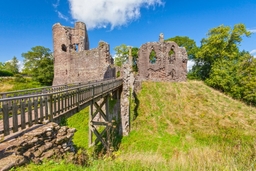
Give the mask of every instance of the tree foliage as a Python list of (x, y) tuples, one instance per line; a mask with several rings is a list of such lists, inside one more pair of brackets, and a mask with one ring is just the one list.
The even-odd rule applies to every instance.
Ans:
[(134, 72), (138, 72), (137, 62), (138, 58), (138, 54), (139, 48), (135, 47), (132, 47), (132, 60), (133, 64), (132, 62), (132, 68)]
[(206, 38), (202, 39), (201, 46), (195, 56), (196, 63), (193, 67), (191, 74), (194, 78), (198, 78), (204, 80), (206, 84), (227, 94), (237, 99), (241, 99), (250, 104), (256, 105), (256, 59), (252, 56), (248, 52), (239, 50), (239, 46), (244, 36), (248, 37), (252, 34), (246, 30), (246, 27), (242, 24), (236, 24), (233, 28), (226, 26), (221, 25), (221, 26), (211, 29), (208, 34)]
[(173, 41), (179, 45), (177, 46), (184, 47), (185, 47), (188, 55), (189, 60), (190, 59), (194, 59), (195, 57), (196, 52), (198, 51), (198, 47), (196, 46), (196, 42), (192, 39), (188, 38), (190, 37), (184, 36), (175, 36), (175, 37), (164, 40), (167, 41)]
[(239, 49), (238, 47), (240, 44), (242, 40), (242, 36), (250, 36), (250, 32), (246, 30), (246, 27), (242, 24), (236, 24), (233, 29), (231, 27), (222, 25), (218, 27), (214, 28), (209, 31), (207, 35), (209, 37), (202, 39), (201, 44), (201, 46), (199, 50), (196, 54), (196, 64), (198, 68), (198, 77), (204, 80), (208, 78), (209, 78), (210, 73), (212, 68), (215, 65), (225, 64), (226, 62), (223, 60), (234, 60), (238, 57), (239, 53)]
[[(115, 64), (116, 66), (120, 66), (120, 67), (124, 64), (128, 62), (129, 58), (129, 47), (127, 45), (123, 44), (122, 44), (119, 46), (115, 47), (115, 53), (116, 51), (115, 58)], [(132, 47), (132, 64), (133, 71), (137, 72), (138, 70), (137, 66), (138, 50), (140, 50), (136, 47)]]
[(114, 62), (115, 60), (115, 65), (120, 66), (120, 67), (128, 61), (129, 53), (129, 47), (127, 45), (123, 44), (119, 45), (121, 46), (116, 46), (114, 50), (115, 50), (115, 57)]
[(19, 63), (18, 59), (14, 56), (12, 59), (12, 60), (9, 61), (4, 64), (4, 66), (5, 70), (6, 70), (14, 74), (20, 73), (19, 72), (19, 68), (18, 63)]
[(32, 76), (33, 79), (39, 82), (44, 85), (51, 85), (53, 80), (54, 73), (53, 68), (53, 57), (51, 52), (49, 48), (46, 48), (42, 46), (36, 46), (31, 48), (31, 51), (25, 52), (27, 53), (22, 53), (22, 55), (24, 58), (24, 66), (23, 73)]

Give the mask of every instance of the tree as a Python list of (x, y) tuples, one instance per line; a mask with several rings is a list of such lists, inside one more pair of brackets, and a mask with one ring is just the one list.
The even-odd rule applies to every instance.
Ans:
[(129, 47), (127, 45), (123, 44), (119, 45), (121, 46), (116, 46), (114, 50), (115, 50), (116, 54), (115, 55), (115, 65), (120, 66), (120, 67), (125, 63), (128, 61), (129, 53)]
[(238, 47), (242, 40), (242, 36), (246, 36), (249, 37), (251, 33), (250, 32), (246, 30), (245, 26), (242, 24), (236, 24), (232, 30), (229, 26), (227, 26), (221, 25), (221, 26), (211, 29), (208, 33), (208, 37), (201, 40), (201, 46), (198, 52), (196, 53), (195, 58), (196, 63), (195, 67), (197, 68), (197, 75), (203, 80), (209, 78), (211, 72), (214, 65), (220, 65), (225, 64), (224, 60), (232, 60), (236, 58), (239, 53), (239, 49)]
[(2, 62), (0, 62), (0, 70), (4, 70), (5, 68), (5, 64)]
[(53, 80), (54, 73), (53, 68), (53, 57), (51, 52), (49, 48), (46, 48), (42, 46), (36, 46), (31, 48), (31, 51), (25, 52), (27, 53), (22, 53), (22, 55), (24, 58), (24, 66), (23, 73), (32, 76), (33, 79), (39, 82), (44, 85), (51, 85)]
[(132, 50), (132, 59), (133, 57), (132, 61), (133, 63), (132, 64), (132, 68), (134, 72), (137, 72), (138, 70), (137, 64), (138, 54), (139, 48), (135, 47), (133, 47)]
[[(115, 58), (115, 65), (120, 66), (120, 67), (124, 64), (128, 62), (129, 56), (129, 46), (125, 45), (126, 44), (122, 44), (119, 46), (115, 47), (115, 53), (116, 51)], [(132, 55), (132, 65), (133, 71), (137, 72), (138, 70), (137, 66), (138, 50), (140, 50), (136, 47), (132, 47), (131, 51)]]
[(198, 50), (198, 46), (197, 48), (196, 43), (193, 39), (188, 38), (190, 37), (184, 36), (175, 36), (175, 37), (164, 40), (167, 41), (173, 41), (179, 45), (177, 46), (184, 47), (185, 47), (188, 55), (189, 60), (190, 59), (195, 59), (195, 55)]
[(18, 59), (14, 56), (11, 61), (6, 62), (4, 67), (5, 69), (6, 70), (14, 74), (20, 73), (19, 72), (19, 68), (18, 63), (19, 63)]
[(256, 105), (256, 59), (248, 52), (244, 51), (240, 52), (239, 49), (239, 45), (242, 41), (242, 37), (245, 36), (249, 37), (252, 34), (244, 28), (246, 27), (242, 24), (237, 24), (232, 29), (227, 26), (221, 26), (211, 29), (208, 34), (208, 37), (201, 41), (202, 44), (199, 51), (196, 54), (196, 59), (195, 57), (196, 64), (193, 68), (193, 73), (197, 76), (204, 80), (206, 84), (227, 94), (233, 97), (233, 98), (240, 99), (252, 105)]

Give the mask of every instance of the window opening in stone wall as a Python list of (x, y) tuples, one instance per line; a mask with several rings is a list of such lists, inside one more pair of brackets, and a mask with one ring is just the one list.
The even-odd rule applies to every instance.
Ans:
[(169, 55), (168, 60), (169, 58), (169, 63), (172, 64), (174, 63), (175, 57), (175, 53), (173, 49), (173, 47), (172, 47), (168, 54)]
[(171, 75), (171, 78), (174, 79), (176, 78), (176, 72), (173, 68), (172, 71), (168, 74)]
[(154, 64), (156, 63), (156, 52), (154, 50), (153, 48), (149, 56), (149, 63)]
[(61, 45), (62, 51), (67, 52), (67, 48), (65, 44), (63, 44)]
[(77, 44), (75, 44), (75, 51), (78, 52), (79, 50), (79, 45)]

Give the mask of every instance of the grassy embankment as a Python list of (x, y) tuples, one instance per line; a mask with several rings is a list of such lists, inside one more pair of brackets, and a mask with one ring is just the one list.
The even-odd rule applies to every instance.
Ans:
[[(130, 135), (123, 138), (120, 146), (119, 151), (115, 152), (116, 159), (114, 160), (107, 158), (100, 160), (90, 160), (90, 167), (83, 167), (65, 163), (65, 161), (59, 162), (48, 161), (41, 165), (37, 165), (31, 164), (26, 167), (20, 168), (22, 170), (128, 170), (189, 170), (256, 170), (256, 109), (234, 100), (208, 87), (201, 82), (190, 81), (185, 83), (161, 83), (145, 82), (142, 89), (137, 95), (139, 103), (137, 112), (138, 116), (132, 123)], [(74, 137), (74, 143), (79, 147), (83, 147), (87, 148), (88, 136), (88, 110), (84, 110), (67, 120), (67, 124), (72, 127), (76, 127), (78, 130)]]
[(2, 77), (1, 79), (0, 77), (0, 92), (14, 91), (19, 90), (34, 88), (41, 87), (40, 83), (34, 81), (33, 82), (31, 78), (27, 77), (28, 78), (20, 77), (10, 77), (6, 78)]

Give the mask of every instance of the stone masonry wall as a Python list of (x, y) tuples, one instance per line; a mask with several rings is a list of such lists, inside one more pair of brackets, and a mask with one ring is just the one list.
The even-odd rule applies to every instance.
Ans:
[[(182, 81), (186, 81), (187, 71), (187, 55), (186, 51), (184, 47), (179, 47), (175, 42), (171, 41), (166, 41), (168, 42), (163, 41), (163, 33), (162, 35), (161, 33), (159, 42), (150, 42), (142, 45), (139, 50), (138, 55), (138, 63), (137, 61), (138, 69), (138, 78), (136, 78), (140, 81), (146, 80), (161, 81), (176, 81), (174, 82)], [(150, 60), (150, 55), (152, 51), (155, 52), (154, 60)]]
[(40, 127), (29, 132), (24, 134), (24, 135), (12, 140), (11, 142), (5, 142), (1, 143), (1, 146), (5, 146), (5, 149), (2, 151), (0, 151), (0, 170), (9, 170), (10, 168), (20, 166), (27, 163), (31, 160), (36, 163), (40, 163), (44, 159), (50, 158), (50, 157), (54, 156), (58, 158), (62, 158), (66, 152), (74, 152), (73, 141), (72, 143), (72, 138), (76, 130), (73, 128), (69, 128), (65, 126), (60, 126), (55, 123), (51, 122), (47, 124)]
[(89, 50), (89, 40), (85, 24), (81, 22), (77, 22), (74, 28), (66, 27), (58, 23), (53, 26), (53, 33), (54, 55), (54, 76), (53, 85), (69, 84), (83, 82), (108, 78), (115, 77), (115, 70), (113, 66), (113, 60), (110, 54), (109, 49), (109, 45), (105, 42), (100, 42), (97, 48)]

